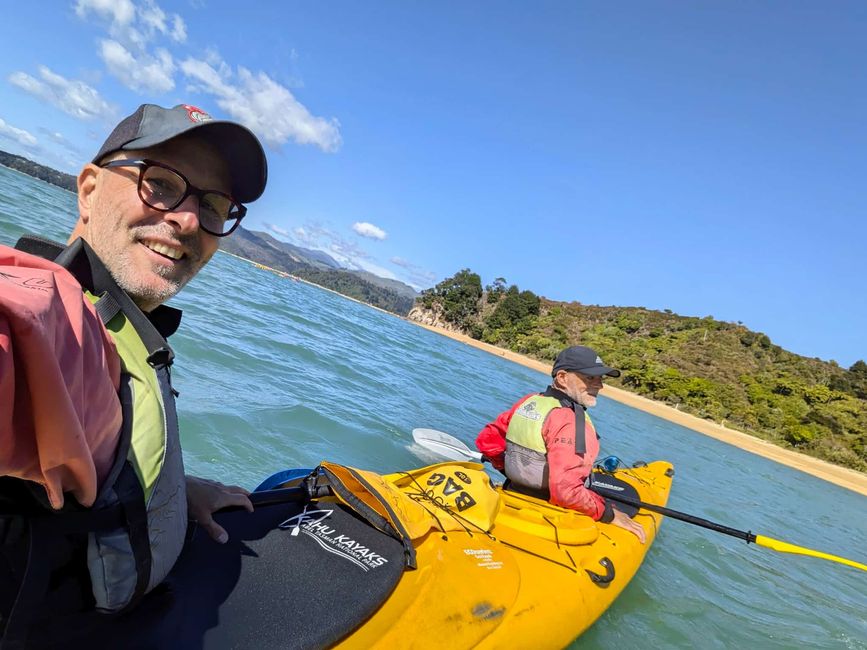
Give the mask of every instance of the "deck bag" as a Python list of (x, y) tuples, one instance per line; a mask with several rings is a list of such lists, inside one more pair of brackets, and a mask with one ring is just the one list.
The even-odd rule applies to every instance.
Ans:
[(482, 466), (476, 463), (444, 463), (413, 472), (404, 472), (385, 476), (337, 464), (325, 462), (320, 467), (336, 497), (379, 530), (401, 541), (405, 549), (407, 566), (415, 569), (415, 553), (412, 542), (432, 531), (448, 532), (453, 531), (488, 532), (493, 526), (501, 502)]

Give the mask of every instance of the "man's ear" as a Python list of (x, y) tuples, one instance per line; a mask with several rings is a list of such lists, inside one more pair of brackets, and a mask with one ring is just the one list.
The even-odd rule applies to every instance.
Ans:
[(87, 223), (90, 217), (92, 203), (96, 187), (99, 168), (95, 165), (89, 163), (84, 165), (77, 178), (77, 184), (78, 206), (81, 223)]

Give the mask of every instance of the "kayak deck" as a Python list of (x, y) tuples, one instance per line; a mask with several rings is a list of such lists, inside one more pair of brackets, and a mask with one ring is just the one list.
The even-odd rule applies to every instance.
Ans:
[[(644, 529), (648, 539), (643, 546), (634, 534), (616, 526), (595, 522), (590, 518), (534, 498), (497, 488), (500, 504), (490, 531), (433, 531), (416, 542), (418, 570), (404, 572), (391, 596), (363, 626), (352, 632), (336, 648), (513, 648), (517, 647), (558, 648), (566, 646), (597, 620), (635, 575), (658, 530), (662, 516), (642, 510), (634, 518)], [(672, 465), (663, 461), (617, 472), (615, 476), (634, 486), (641, 501), (662, 506), (667, 502), (673, 474)], [(400, 483), (398, 475), (387, 477)]]

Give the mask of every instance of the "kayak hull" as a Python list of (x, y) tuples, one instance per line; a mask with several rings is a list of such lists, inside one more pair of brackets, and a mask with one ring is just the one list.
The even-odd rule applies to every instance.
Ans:
[[(418, 570), (404, 572), (389, 598), (364, 625), (345, 638), (337, 647), (343, 649), (368, 648), (473, 648), (488, 649), (525, 647), (562, 649), (592, 625), (609, 607), (634, 576), (656, 536), (663, 517), (642, 509), (634, 518), (644, 529), (648, 539), (643, 546), (634, 534), (616, 526), (594, 522), (590, 518), (537, 499), (497, 488), (501, 500), (494, 527), (485, 534), (475, 531), (448, 532), (433, 531), (415, 542)], [(655, 462), (645, 466), (617, 472), (616, 477), (634, 486), (641, 501), (662, 506), (667, 502), (674, 470), (669, 463)], [(386, 478), (399, 482), (399, 475)]]

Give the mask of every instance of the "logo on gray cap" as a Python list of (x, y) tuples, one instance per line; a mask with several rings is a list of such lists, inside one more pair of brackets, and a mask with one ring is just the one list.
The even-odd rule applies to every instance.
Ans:
[(186, 110), (190, 121), (196, 123), (202, 123), (210, 121), (213, 119), (208, 113), (197, 107), (185, 104), (183, 106)]

